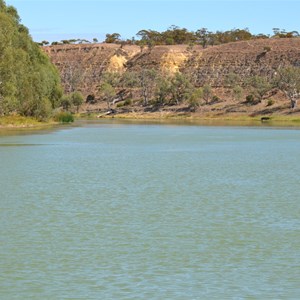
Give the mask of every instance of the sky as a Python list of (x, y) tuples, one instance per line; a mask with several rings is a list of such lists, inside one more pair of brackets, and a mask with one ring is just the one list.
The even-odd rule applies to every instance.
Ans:
[(300, 0), (180, 0), (6, 0), (7, 5), (12, 5), (17, 8), (23, 24), (28, 27), (34, 40), (38, 42), (44, 40), (51, 42), (66, 39), (76, 38), (91, 40), (96, 37), (100, 42), (104, 40), (107, 33), (117, 32), (125, 39), (131, 39), (140, 29), (148, 29), (162, 31), (173, 25), (193, 31), (204, 27), (211, 31), (249, 28), (250, 32), (257, 34), (261, 33), (272, 34), (272, 28), (286, 29), (288, 31), (300, 31), (299, 15), (300, 9)]

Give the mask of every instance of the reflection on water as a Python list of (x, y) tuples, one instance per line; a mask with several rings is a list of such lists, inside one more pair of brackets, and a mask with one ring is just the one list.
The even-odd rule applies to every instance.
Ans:
[(6, 143), (8, 144), (0, 144), (0, 147), (26, 147), (37, 146), (41, 146), (41, 144), (23, 144), (25, 143), (21, 144), (12, 144)]
[(104, 120), (100, 122), (80, 122), (79, 127), (61, 127), (57, 130), (0, 136), (0, 227), (0, 299), (298, 299), (300, 292), (299, 284), (300, 214), (299, 190), (300, 174), (300, 130), (257, 127), (183, 126), (174, 121), (164, 126), (152, 122), (136, 123)]

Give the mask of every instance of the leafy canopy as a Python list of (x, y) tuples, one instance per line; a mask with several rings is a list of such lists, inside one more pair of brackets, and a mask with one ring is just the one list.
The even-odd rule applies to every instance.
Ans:
[(41, 119), (47, 118), (53, 109), (59, 105), (62, 92), (59, 75), (57, 70), (51, 63), (48, 57), (42, 51), (37, 44), (33, 42), (28, 30), (25, 26), (20, 23), (20, 18), (15, 8), (11, 6), (7, 6), (3, 0), (0, 0), (0, 116), (15, 113), (27, 116), (32, 116)]

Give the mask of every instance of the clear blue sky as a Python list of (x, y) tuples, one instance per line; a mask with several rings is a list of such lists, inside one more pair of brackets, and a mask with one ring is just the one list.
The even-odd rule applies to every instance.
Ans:
[(173, 25), (186, 28), (193, 31), (203, 27), (213, 30), (227, 30), (235, 28), (249, 28), (252, 33), (272, 33), (272, 27), (283, 28), (289, 31), (295, 30), (300, 31), (299, 15), (300, 11), (300, 0), (255, 0), (249, 1), (243, 0), (168, 0), (48, 0), (6, 0), (6, 4), (15, 6), (20, 14), (23, 24), (28, 27), (32, 36), (35, 41), (47, 40), (51, 41), (72, 38), (80, 38), (91, 39), (95, 37), (102, 42), (106, 33), (119, 32), (123, 38), (132, 38), (140, 29), (150, 29), (162, 31)]

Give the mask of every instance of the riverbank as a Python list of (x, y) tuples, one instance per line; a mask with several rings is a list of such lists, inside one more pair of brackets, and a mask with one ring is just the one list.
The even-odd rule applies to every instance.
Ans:
[[(300, 127), (300, 115), (275, 115), (267, 117), (262, 115), (253, 116), (245, 115), (201, 115), (193, 113), (156, 112), (128, 112), (126, 113), (119, 113), (107, 115), (97, 114), (99, 113), (87, 113), (75, 114), (75, 121), (86, 120), (92, 120), (94, 121), (103, 119), (107, 120), (111, 119), (129, 122), (157, 122), (162, 123), (177, 122), (190, 123), (202, 125), (228, 125), (249, 126), (253, 126), (268, 125), (266, 126)], [(37, 129), (51, 127), (61, 123), (51, 119), (48, 121), (38, 121), (37, 119), (15, 115), (11, 116), (0, 117), (0, 129)]]
[(133, 112), (109, 114), (109, 115), (93, 113), (85, 113), (77, 115), (77, 119), (99, 120), (100, 119), (111, 119), (123, 121), (156, 122), (180, 122), (193, 123), (202, 125), (226, 125), (253, 126), (265, 125), (272, 126), (287, 126), (300, 127), (300, 115), (270, 115), (272, 116), (258, 115), (254, 116), (237, 114), (233, 115), (225, 114), (221, 115), (189, 113), (176, 113), (163, 111), (165, 112)]
[(26, 117), (17, 115), (14, 115), (10, 116), (4, 116), (0, 117), (0, 129), (13, 128), (17, 128), (15, 129), (22, 128), (37, 128), (51, 126), (57, 124), (57, 123), (52, 120), (46, 121), (40, 121), (34, 118)]

